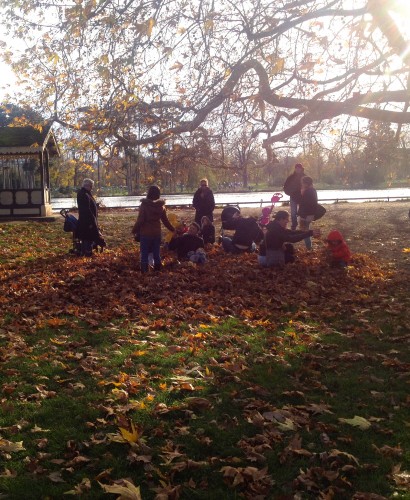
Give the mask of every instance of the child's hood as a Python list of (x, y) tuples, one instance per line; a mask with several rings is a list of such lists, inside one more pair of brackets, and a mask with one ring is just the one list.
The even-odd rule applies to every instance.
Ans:
[(328, 241), (339, 241), (344, 242), (344, 239), (341, 233), (337, 230), (332, 230), (329, 234), (327, 238)]
[(156, 217), (161, 217), (162, 214), (164, 210), (165, 200), (161, 199), (153, 200), (145, 198), (141, 200), (141, 206), (144, 206), (147, 213)]
[(160, 198), (155, 200), (147, 199), (149, 198), (145, 198), (141, 200), (141, 203), (146, 205), (149, 206), (161, 206), (161, 207), (165, 205), (165, 200)]

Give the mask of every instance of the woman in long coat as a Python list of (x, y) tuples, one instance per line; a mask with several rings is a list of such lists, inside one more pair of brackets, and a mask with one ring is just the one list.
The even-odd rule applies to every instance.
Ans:
[(213, 212), (215, 208), (215, 203), (214, 196), (212, 191), (208, 185), (208, 180), (205, 178), (200, 180), (200, 186), (195, 193), (193, 199), (193, 206), (196, 211), (195, 218), (195, 222), (201, 227), (201, 221), (204, 216), (208, 217), (211, 222), (213, 222)]
[(94, 181), (90, 179), (84, 179), (82, 187), (77, 194), (77, 202), (79, 217), (76, 231), (76, 235), (81, 241), (81, 253), (85, 256), (90, 257), (92, 254), (93, 243), (96, 243), (101, 240), (101, 235), (98, 226), (98, 209), (97, 204), (91, 192), (94, 184)]
[[(304, 176), (301, 182), (302, 186), (301, 193), (301, 198), (298, 211), (299, 219), (299, 226), (302, 231), (310, 231), (310, 224), (314, 221), (318, 206), (317, 190), (313, 186), (313, 182), (312, 178), (308, 176)], [(312, 250), (312, 242), (310, 236), (304, 239), (307, 250)]]

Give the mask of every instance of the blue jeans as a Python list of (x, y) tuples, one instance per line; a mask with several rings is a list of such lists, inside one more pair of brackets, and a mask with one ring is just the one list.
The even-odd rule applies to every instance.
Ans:
[[(300, 218), (300, 229), (303, 231), (308, 231), (310, 228), (310, 223), (313, 222), (314, 217), (313, 215), (309, 215), (304, 218)], [(305, 245), (308, 250), (312, 250), (312, 242), (311, 237), (309, 237), (304, 239)]]
[(148, 272), (149, 258), (149, 254), (152, 253), (154, 261), (154, 269), (159, 270), (161, 267), (160, 246), (161, 242), (161, 237), (153, 237), (145, 236), (141, 235), (140, 240), (140, 250), (141, 272)]
[(298, 202), (294, 200), (290, 199), (291, 225), (291, 229), (294, 230), (297, 228), (298, 223), (297, 216), (298, 206)]

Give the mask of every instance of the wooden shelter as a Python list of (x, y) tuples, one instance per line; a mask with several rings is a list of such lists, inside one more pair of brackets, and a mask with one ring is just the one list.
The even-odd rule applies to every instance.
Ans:
[(49, 175), (49, 166), (52, 158), (61, 155), (51, 126), (43, 127), (25, 126), (23, 127), (0, 127), (0, 217), (34, 217), (51, 215), (51, 201)]

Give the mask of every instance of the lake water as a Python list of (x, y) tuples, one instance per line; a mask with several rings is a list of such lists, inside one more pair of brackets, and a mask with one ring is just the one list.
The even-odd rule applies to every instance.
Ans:
[[(377, 199), (386, 201), (404, 198), (410, 198), (410, 188), (399, 188), (364, 190), (318, 190), (319, 203), (333, 203), (336, 201), (362, 202)], [(220, 205), (237, 204), (241, 207), (250, 207), (271, 205), (271, 199), (274, 192), (270, 192), (224, 193), (215, 193), (215, 202)], [(102, 197), (98, 199), (107, 207), (112, 208), (131, 208), (138, 207), (143, 196), (115, 196), (111, 197)], [(189, 195), (185, 194), (164, 195), (168, 206), (190, 205), (192, 202), (193, 194)], [(51, 202), (53, 211), (58, 211), (64, 208), (72, 208), (76, 206), (76, 198), (52, 198)], [(288, 201), (289, 197), (284, 194), (280, 201)]]

